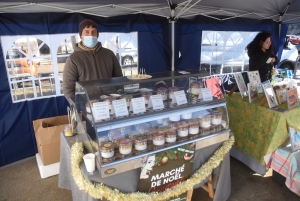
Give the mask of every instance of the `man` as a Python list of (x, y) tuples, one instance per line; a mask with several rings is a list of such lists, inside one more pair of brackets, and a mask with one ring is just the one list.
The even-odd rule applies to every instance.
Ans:
[(68, 98), (74, 99), (75, 95), (75, 85), (77, 81), (83, 81), (101, 79), (123, 76), (121, 68), (117, 59), (114, 53), (110, 50), (103, 47), (101, 43), (97, 41), (99, 33), (97, 25), (95, 22), (89, 19), (86, 19), (80, 22), (79, 29), (79, 33), (81, 40), (81, 42), (75, 44), (74, 53), (70, 55), (65, 64), (63, 72), (63, 92), (65, 97)]

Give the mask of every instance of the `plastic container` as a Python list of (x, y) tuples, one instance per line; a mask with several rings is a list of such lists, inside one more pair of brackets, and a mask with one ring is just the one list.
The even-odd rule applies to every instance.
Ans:
[(71, 128), (73, 128), (72, 124), (66, 124), (68, 125), (64, 125), (64, 135), (70, 137), (68, 136), (73, 136), (74, 134), (73, 129)]
[(165, 138), (166, 142), (171, 143), (176, 142), (176, 137), (177, 133), (176, 135), (176, 130), (174, 131), (169, 131), (165, 133)]
[(169, 99), (172, 99), (173, 95), (174, 92), (179, 91), (179, 88), (175, 86), (173, 87), (169, 87), (168, 90), (168, 95)]
[(141, 92), (141, 97), (144, 97), (145, 103), (146, 104), (148, 104), (149, 99), (152, 94), (152, 92), (148, 91), (144, 91), (146, 92)]
[(164, 132), (160, 131), (159, 132), (153, 135), (153, 144), (157, 146), (160, 146), (165, 144), (165, 136)]
[(114, 148), (115, 148), (113, 143), (111, 142), (103, 142), (100, 146), (101, 156), (104, 158), (110, 158), (114, 156)]
[(180, 137), (184, 137), (188, 136), (189, 130), (189, 124), (185, 123), (180, 123), (182, 124), (178, 124), (177, 127), (177, 135)]
[(157, 95), (161, 95), (163, 101), (167, 100), (168, 98), (168, 89), (164, 87), (161, 87), (156, 90), (157, 94)]
[(132, 152), (132, 141), (128, 139), (124, 139), (120, 141), (119, 148), (119, 152), (124, 155), (129, 154)]
[(211, 126), (211, 115), (207, 115), (205, 116), (204, 116), (199, 119), (200, 123), (200, 127), (205, 128), (207, 128)]
[(130, 106), (131, 99), (134, 97), (131, 95), (130, 95), (124, 94), (126, 95), (122, 95), (121, 98), (125, 99), (127, 106), (127, 107), (131, 107)]
[(146, 136), (140, 136), (136, 137), (134, 141), (135, 147), (136, 150), (141, 151), (146, 150), (147, 148), (147, 140)]
[(219, 110), (215, 110), (211, 112), (211, 123), (214, 125), (220, 125), (222, 122), (222, 112), (218, 111)]

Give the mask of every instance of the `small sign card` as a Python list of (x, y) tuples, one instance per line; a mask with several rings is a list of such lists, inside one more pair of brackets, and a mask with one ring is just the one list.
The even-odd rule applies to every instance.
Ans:
[(94, 104), (93, 102), (92, 113), (93, 111), (94, 120), (97, 121), (101, 121), (101, 120), (110, 118), (108, 102), (95, 102)]
[(249, 102), (250, 103), (251, 103), (258, 98), (258, 92), (257, 83), (254, 82), (254, 83), (251, 82), (247, 84), (248, 86)]
[(131, 99), (130, 108), (132, 108), (132, 110), (134, 114), (145, 113), (146, 111), (145, 105), (145, 101), (144, 97), (141, 97), (137, 98), (133, 98)]
[(156, 95), (151, 95), (148, 103), (148, 108), (154, 107), (153, 108), (153, 110), (157, 110), (164, 109), (164, 106), (162, 98), (160, 94)]
[(286, 89), (280, 89), (276, 90), (276, 93), (279, 104), (281, 104), (287, 101), (287, 93)]
[(184, 90), (179, 90), (181, 91), (176, 91), (173, 93), (172, 102), (173, 103), (177, 103), (177, 105), (180, 105), (187, 104), (187, 101), (186, 96)]
[[(201, 88), (200, 91), (201, 89), (198, 99), (202, 98), (204, 102), (205, 101), (211, 101), (213, 100), (211, 90), (210, 88)], [(200, 95), (201, 93), (202, 97)]]
[(112, 109), (113, 111), (111, 112), (116, 114), (115, 115), (116, 117), (127, 116), (129, 115), (128, 112), (126, 101), (125, 99), (119, 99), (121, 100), (116, 100), (112, 101), (113, 106)]
[(287, 90), (287, 101), (288, 109), (291, 109), (299, 105), (298, 94), (297, 95), (297, 90), (296, 88), (292, 88), (294, 89)]

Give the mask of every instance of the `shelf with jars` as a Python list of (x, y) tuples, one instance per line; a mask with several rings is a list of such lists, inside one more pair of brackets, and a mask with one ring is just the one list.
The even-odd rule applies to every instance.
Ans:
[[(184, 74), (177, 72), (169, 72), (152, 74), (149, 79), (140, 79), (132, 80), (125, 77), (81, 82), (76, 83), (75, 104), (78, 112), (82, 113), (83, 117), (86, 122), (86, 129), (83, 134), (86, 135), (90, 144), (93, 149), (88, 150), (95, 152), (97, 165), (100, 170), (101, 177), (107, 177), (105, 173), (109, 169), (118, 169), (115, 174), (123, 172), (140, 167), (142, 157), (177, 147), (194, 142), (196, 145), (196, 150), (215, 143), (225, 141), (230, 135), (228, 114), (225, 100), (223, 96), (216, 97), (211, 93), (212, 89), (206, 88), (202, 78), (206, 76), (205, 74), (191, 70)], [(219, 88), (218, 83), (215, 87)]]

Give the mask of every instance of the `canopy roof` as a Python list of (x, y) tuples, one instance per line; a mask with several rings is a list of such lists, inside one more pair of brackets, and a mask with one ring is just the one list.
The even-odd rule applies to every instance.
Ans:
[[(182, 18), (192, 18), (195, 16), (200, 15), (210, 17), (219, 20), (226, 20), (237, 17), (242, 17), (256, 19), (271, 19), (277, 22), (287, 23), (287, 24), (300, 22), (300, 0), (191, 0), (187, 1), (181, 0), (153, 0), (149, 1), (141, 0), (84, 0), (39, 0), (32, 2), (28, 2), (17, 0), (5, 0), (0, 2), (0, 12), (5, 13), (28, 13), (51, 12), (61, 12), (72, 13), (76, 12), (86, 14), (104, 17), (108, 17), (141, 13), (155, 15), (168, 18), (172, 15), (175, 19)], [(171, 8), (175, 8), (174, 14), (171, 14)]]

